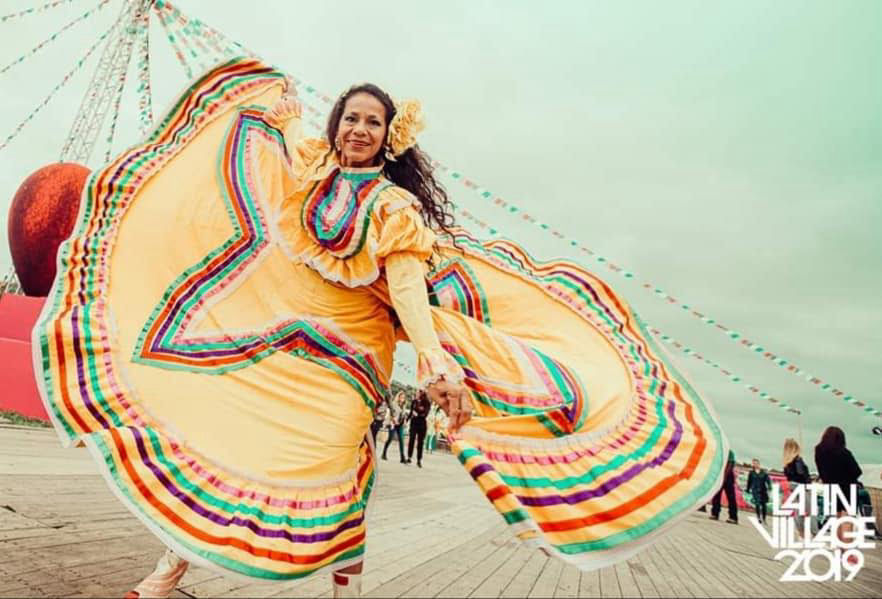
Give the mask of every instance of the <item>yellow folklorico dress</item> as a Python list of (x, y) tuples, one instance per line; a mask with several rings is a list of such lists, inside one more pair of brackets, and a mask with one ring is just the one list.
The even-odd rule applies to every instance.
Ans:
[[(289, 139), (262, 115), (283, 91), (283, 74), (253, 59), (237, 59), (217, 67), (191, 85), (148, 138), (90, 176), (73, 236), (60, 248), (58, 277), (34, 333), (35, 362), (47, 408), (64, 443), (86, 443), (116, 495), (165, 543), (184, 558), (217, 570), (262, 579), (291, 579), (361, 560), (365, 546), (365, 509), (375, 481), (375, 457), (369, 434), (372, 411), (389, 383), (396, 340), (408, 336), (418, 352), (420, 385), (442, 376), (463, 380), (470, 390), (477, 417), (452, 438), (454, 453), (519, 538), (584, 569), (597, 568), (628, 557), (705, 501), (719, 488), (728, 446), (709, 405), (675, 369), (625, 302), (602, 281), (571, 262), (536, 262), (514, 242), (481, 242), (462, 229), (440, 239), (424, 225), (413, 197), (373, 171), (340, 170), (323, 141)], [(425, 267), (437, 239), (441, 249), (430, 272)]]

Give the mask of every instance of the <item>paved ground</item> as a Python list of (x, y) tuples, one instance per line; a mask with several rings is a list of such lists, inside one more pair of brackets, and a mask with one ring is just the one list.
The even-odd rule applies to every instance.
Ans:
[[(882, 546), (866, 553), (868, 564), (853, 583), (779, 583), (786, 564), (772, 560), (773, 552), (747, 522), (737, 526), (711, 521), (698, 512), (660, 541), (628, 562), (586, 574), (520, 546), (502, 525), (499, 518), (455, 460), (448, 454), (429, 455), (424, 469), (399, 465), (395, 448), (390, 448), (390, 462), (381, 462), (380, 481), (370, 522), (364, 593), (376, 597), (731, 597), (874, 597), (882, 593)], [(53, 431), (0, 424), (0, 597), (119, 597), (150, 570), (163, 548), (111, 495), (83, 449), (62, 450)], [(330, 581), (324, 576), (288, 584), (250, 584), (224, 578), (197, 567), (185, 575), (175, 597), (330, 597)]]

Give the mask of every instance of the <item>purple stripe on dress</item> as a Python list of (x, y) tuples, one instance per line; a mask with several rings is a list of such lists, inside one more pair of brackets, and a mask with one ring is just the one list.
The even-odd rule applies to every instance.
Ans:
[(593, 303), (602, 310), (602, 312), (610, 318), (620, 330), (624, 328), (624, 322), (612, 308), (601, 300), (598, 293), (588, 281), (576, 276), (572, 271), (554, 270), (548, 274), (559, 274), (574, 281), (588, 293), (592, 298)]
[[(107, 180), (105, 185), (110, 190), (115, 190), (121, 186), (117, 182), (130, 172), (130, 165), (139, 159), (145, 154), (155, 152), (161, 153), (166, 149), (175, 145), (178, 141), (179, 134), (191, 124), (194, 114), (200, 109), (204, 110), (207, 106), (201, 106), (202, 98), (215, 92), (228, 81), (245, 75), (249, 76), (272, 72), (267, 68), (261, 68), (256, 70), (234, 71), (221, 77), (207, 89), (195, 96), (196, 101), (191, 103), (188, 116), (183, 122), (179, 123), (175, 133), (165, 142), (161, 144), (152, 143), (143, 145), (140, 150), (132, 153), (121, 162), (114, 173)], [(111, 204), (104, 201), (102, 212), (98, 218), (100, 223), (108, 216), (107, 212)]]
[(621, 474), (612, 478), (595, 488), (577, 492), (567, 495), (554, 494), (535, 497), (521, 495), (517, 496), (522, 505), (542, 507), (563, 504), (576, 504), (586, 500), (602, 496), (635, 478), (640, 473), (650, 468), (659, 467), (669, 460), (678, 446), (682, 438), (683, 427), (681, 422), (676, 418), (674, 402), (668, 402), (668, 413), (674, 424), (674, 432), (671, 438), (659, 455), (647, 462), (643, 462), (633, 465)]
[[(95, 186), (101, 176), (92, 176), (87, 198), (95, 208), (101, 207), (95, 215), (98, 225), (96, 236), (106, 227), (103, 223), (109, 219), (109, 211), (116, 203), (110, 201), (111, 196), (117, 194), (123, 189), (119, 181), (124, 175), (131, 174), (138, 178), (128, 166), (144, 155), (157, 149), (145, 146), (138, 151), (131, 153), (120, 163), (115, 171), (103, 184), (107, 191), (102, 194), (95, 194)], [(79, 329), (78, 308), (75, 304), (71, 311), (71, 321), (74, 353), (80, 394), (89, 413), (105, 428), (110, 428), (107, 421), (91, 400), (86, 380), (84, 356), (81, 345), (83, 337)], [(74, 258), (79, 264), (77, 284), (78, 289), (77, 296), (81, 305), (86, 304), (84, 280), (87, 266), (90, 261), (90, 246), (86, 239), (80, 242), (81, 254)], [(107, 268), (102, 259), (102, 254), (97, 254), (98, 268)], [(238, 75), (233, 73), (221, 80), (222, 81)], [(106, 247), (106, 240), (102, 240), (100, 247)], [(104, 281), (103, 277), (99, 274), (99, 280)]]
[(478, 477), (485, 473), (489, 471), (496, 471), (489, 463), (483, 463), (476, 466), (468, 472), (476, 481)]
[[(235, 130), (228, 139), (234, 145), (230, 153), (232, 164), (228, 166), (232, 174), (233, 186), (228, 190), (233, 201), (240, 207), (241, 217), (237, 216), (238, 223), (247, 234), (242, 239), (247, 243), (242, 243), (238, 249), (227, 254), (220, 262), (197, 278), (172, 304), (167, 316), (161, 324), (150, 350), (159, 353), (162, 347), (160, 341), (165, 338), (167, 332), (182, 309), (182, 305), (186, 302), (214, 277), (238, 259), (242, 255), (253, 251), (257, 243), (252, 215), (247, 209), (238, 182), (241, 175), (236, 168), (236, 157), (239, 151), (238, 146), (244, 142), (246, 135), (242, 135), (243, 123), (247, 120), (253, 120), (246, 117), (240, 117), (236, 122)], [(256, 259), (256, 254), (251, 260)]]
[[(272, 343), (268, 343), (262, 334), (254, 340), (246, 344), (238, 345), (230, 349), (218, 350), (194, 350), (171, 348), (162, 348), (159, 353), (197, 360), (240, 354), (248, 350), (254, 349), (264, 345), (268, 349), (272, 348), (278, 350), (299, 338), (316, 354), (329, 358), (343, 360), (355, 370), (365, 371), (355, 358), (349, 355), (338, 356), (326, 350), (320, 342), (316, 340), (302, 328), (298, 328)], [(217, 341), (214, 339), (206, 339), (202, 342), (212, 343)], [(237, 342), (243, 340), (245, 336), (232, 339)]]
[(268, 538), (283, 538), (293, 543), (307, 543), (328, 542), (347, 530), (361, 526), (364, 519), (363, 509), (358, 517), (343, 522), (332, 530), (320, 533), (306, 534), (296, 534), (286, 529), (275, 529), (264, 527), (251, 520), (237, 516), (231, 517), (226, 517), (205, 508), (199, 504), (187, 493), (179, 489), (165, 474), (162, 468), (152, 461), (145, 446), (145, 441), (137, 428), (129, 428), (135, 438), (136, 443), (142, 463), (149, 469), (168, 492), (198, 515), (220, 526), (235, 526), (249, 529), (259, 537)]
[(91, 400), (85, 370), (82, 347), (81, 343), (83, 339), (80, 329), (78, 315), (80, 310), (80, 306), (74, 305), (71, 309), (71, 317), (72, 337), (75, 359), (79, 392), (89, 412), (101, 425), (105, 429), (110, 428), (110, 426), (101, 413)]
[(465, 296), (466, 305), (463, 308), (468, 316), (474, 317), (478, 311), (477, 307), (479, 302), (472, 292), (472, 288), (469, 284), (469, 280), (460, 272), (456, 272), (454, 275), (459, 282), (459, 286), (461, 291)]

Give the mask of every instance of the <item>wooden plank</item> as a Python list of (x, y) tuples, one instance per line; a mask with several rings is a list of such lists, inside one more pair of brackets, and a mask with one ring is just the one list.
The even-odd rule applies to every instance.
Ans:
[(408, 589), (403, 596), (422, 598), (439, 596), (450, 583), (470, 570), (476, 564), (480, 563), (496, 550), (497, 544), (491, 543), (492, 539), (507, 538), (510, 534), (506, 529), (494, 529), (495, 534), (490, 541), (470, 545), (464, 550), (449, 553), (445, 556), (449, 559), (448, 565), (425, 578), (422, 582)]
[(518, 542), (516, 550), (510, 555), (496, 571), (491, 574), (473, 594), (476, 597), (499, 597), (500, 595), (511, 582), (519, 571), (528, 563), (536, 551)]
[(487, 543), (496, 548), (496, 543), (491, 543), (496, 539), (504, 539), (508, 533), (504, 528), (496, 526), (473, 537), (453, 536), (445, 551), (439, 551), (439, 545), (435, 549), (436, 553), (425, 554), (422, 562), (408, 569), (392, 579), (382, 584), (368, 588), (368, 584), (363, 587), (366, 596), (383, 597), (411, 596), (413, 591), (430, 581), (440, 572), (443, 578), (448, 580), (453, 577), (451, 571), (444, 572), (458, 557), (463, 565), (468, 563), (464, 556), (477, 555), (484, 559), (477, 549)]
[[(653, 558), (653, 550), (650, 548), (643, 551), (635, 558), (645, 571), (654, 586), (656, 590), (657, 596), (666, 598), (679, 597), (687, 597), (691, 596), (681, 582), (676, 579), (671, 573), (663, 573), (656, 564)], [(643, 592), (643, 586), (638, 579), (638, 585)]]
[[(696, 532), (694, 525), (684, 527), (683, 536), (677, 540), (676, 548), (688, 563), (693, 564), (693, 568), (703, 575), (708, 584), (709, 593), (724, 593), (744, 595), (749, 592), (744, 585), (742, 575), (740, 580), (730, 578), (727, 574), (728, 567), (731, 562), (731, 554), (724, 551), (715, 550), (715, 546), (709, 543)], [(715, 526), (724, 526), (716, 521)]]
[(616, 574), (616, 577), (619, 583), (619, 587), (623, 597), (638, 597), (642, 596), (631, 572), (628, 562), (622, 562), (615, 565), (613, 568)]
[(695, 538), (678, 539), (676, 545), (669, 539), (667, 546), (671, 556), (682, 561), (682, 563), (688, 564), (689, 569), (695, 580), (699, 582), (702, 588), (708, 597), (728, 597), (732, 595), (732, 591), (725, 584), (721, 582), (716, 572), (707, 567), (705, 556), (694, 555), (691, 550), (692, 546), (695, 542)]
[(438, 596), (443, 597), (469, 597), (488, 577), (494, 573), (515, 550), (517, 547), (507, 542), (499, 544), (494, 544), (494, 549), (483, 559), (450, 583)]
[(607, 567), (599, 570), (600, 578), (600, 596), (606, 598), (622, 598), (623, 596), (614, 567)]
[(530, 593), (539, 575), (545, 566), (549, 558), (543, 553), (539, 551), (532, 551), (530, 559), (503, 590), (501, 597), (527, 597)]
[(552, 597), (557, 586), (564, 563), (556, 559), (548, 559), (546, 563), (531, 591), (528, 597), (536, 597), (540, 598), (545, 597)]
[(639, 592), (640, 596), (647, 598), (659, 598), (661, 595), (639, 556), (635, 556), (625, 564), (634, 580), (634, 583)]
[(579, 596), (580, 570), (571, 565), (565, 565), (562, 570), (559, 581), (554, 593), (554, 598), (574, 598)]
[(496, 550), (494, 557), (500, 556), (493, 568), (486, 568), (486, 576), (479, 586), (471, 592), (470, 597), (488, 597), (493, 598), (498, 597), (520, 567), (528, 562), (532, 553), (530, 549), (515, 542), (511, 542), (502, 549)]
[(585, 571), (581, 572), (579, 586), (579, 591), (578, 595), (580, 598), (587, 597), (601, 597), (599, 570), (592, 571)]
[(682, 562), (675, 560), (670, 560), (662, 541), (659, 541), (651, 548), (646, 551), (652, 551), (651, 555), (659, 570), (666, 573), (666, 578), (673, 589), (675, 589), (677, 596), (686, 597), (700, 597), (706, 594), (687, 570), (685, 566)]

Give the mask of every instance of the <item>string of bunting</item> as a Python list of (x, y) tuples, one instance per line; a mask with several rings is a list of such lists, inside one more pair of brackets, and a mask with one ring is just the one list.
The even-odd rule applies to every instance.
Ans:
[(190, 31), (189, 24), (189, 19), (179, 11), (176, 13), (164, 11), (167, 16), (167, 23), (174, 36), (175, 40), (179, 42), (183, 53), (194, 63), (199, 72), (203, 72), (207, 70), (209, 66), (215, 62), (210, 59), (206, 60), (207, 47), (203, 53), (198, 52), (196, 45), (201, 45), (204, 49), (204, 45), (197, 42), (198, 36), (193, 35)]
[(44, 11), (58, 6), (63, 4), (67, 4), (77, 1), (75, 0), (55, 0), (57, 1), (50, 2), (43, 5), (26, 9), (21, 11), (0, 16), (0, 23), (6, 22), (8, 20)]
[(176, 57), (183, 68), (188, 79), (193, 79), (193, 72), (191, 67), (171, 28), (171, 24), (173, 20), (168, 12), (162, 9), (161, 3), (157, 2), (154, 6), (159, 17), (162, 26), (171, 45)]
[(257, 56), (255, 53), (236, 41), (229, 38), (214, 28), (197, 18), (187, 16), (175, 6), (165, 0), (155, 0), (154, 6), (158, 12), (164, 12), (171, 23), (177, 21), (183, 23), (185, 30), (185, 35), (193, 35), (198, 44), (200, 40), (208, 44), (214, 51), (223, 56), (229, 57), (239, 55)]
[(111, 1), (109, 0), (101, 0), (99, 4), (82, 14), (42, 41), (26, 53), (20, 56), (5, 66), (0, 69), (0, 76), (16, 65), (39, 52), (45, 46), (54, 41), (67, 30), (99, 11)]
[(62, 87), (64, 87), (100, 45), (110, 34), (116, 30), (119, 25), (120, 21), (118, 20), (103, 33), (99, 37), (95, 43), (91, 45), (81, 58), (77, 61), (72, 69), (66, 73), (62, 79), (36, 107), (22, 120), (4, 140), (0, 145), (1, 152), (39, 112), (46, 106)]
[(137, 67), (139, 85), (137, 89), (140, 126), (141, 134), (145, 136), (153, 125), (152, 93), (150, 77), (149, 30), (149, 11), (144, 11), (139, 22), (137, 62)]
[(693, 357), (718, 370), (732, 382), (743, 384), (744, 388), (775, 405), (785, 411), (800, 415), (802, 411), (772, 396), (768, 393), (751, 384), (744, 381), (742, 377), (728, 370), (722, 366), (672, 338), (653, 326), (647, 324), (648, 328), (656, 337), (678, 349), (683, 353)]

